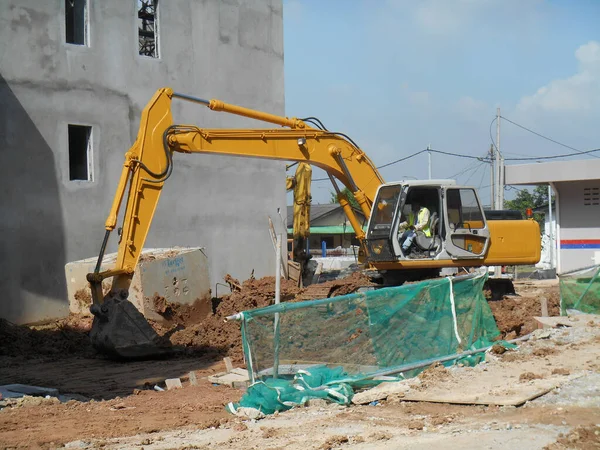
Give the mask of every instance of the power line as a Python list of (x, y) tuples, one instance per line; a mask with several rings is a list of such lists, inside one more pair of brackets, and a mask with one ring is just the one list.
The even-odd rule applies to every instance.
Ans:
[[(455, 153), (432, 149), (424, 149), (410, 155), (377, 167), (378, 170), (412, 158), (418, 155), (429, 151), (433, 153), (462, 158), (476, 160), (483, 163), (491, 161), (486, 157), (475, 156)], [(504, 158), (505, 161), (538, 161), (555, 159), (587, 154), (592, 154), (596, 152), (600, 152), (600, 148), (583, 151), (577, 150), (577, 153), (562, 154), (558, 155), (512, 158)], [(313, 182), (330, 180), (328, 178), (313, 179)], [(595, 154), (591, 156), (598, 157)]]
[(449, 178), (455, 178), (469, 171), (477, 168), (478, 166), (478, 162), (476, 162), (470, 165), (466, 168), (450, 176)]
[[(505, 158), (506, 161), (522, 161), (531, 160), (529, 161), (544, 160), (562, 158), (580, 155), (583, 154), (591, 154), (600, 151), (600, 148), (584, 151), (579, 151), (576, 153), (565, 154), (559, 155), (549, 156), (533, 157), (511, 158)], [(591, 156), (599, 157), (595, 155)]]
[[(573, 147), (560, 142), (528, 128), (513, 121), (503, 116), (499, 116), (503, 119), (512, 124), (516, 126), (537, 136), (554, 143), (561, 146), (577, 152), (577, 153), (584, 154), (589, 153), (580, 150)], [(600, 158), (599, 156), (591, 155), (597, 158)]]
[(485, 163), (481, 162), (478, 167), (474, 170), (464, 183), (464, 184), (468, 184), (468, 183), (473, 176)]
[[(391, 162), (376, 167), (377, 169), (381, 169), (398, 163), (409, 159), (419, 155), (426, 152), (430, 152), (450, 156), (463, 158), (477, 160), (481, 162), (486, 162), (485, 158), (469, 155), (460, 154), (456, 153), (432, 149), (424, 149), (407, 156)], [(313, 182), (320, 181), (325, 181), (330, 179), (328, 178), (321, 178), (312, 180)]]

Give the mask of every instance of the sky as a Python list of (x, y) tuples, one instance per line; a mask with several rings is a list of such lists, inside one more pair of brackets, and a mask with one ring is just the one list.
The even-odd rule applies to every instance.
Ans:
[[(285, 93), (286, 115), (297, 117), (316, 116), (331, 130), (348, 133), (378, 166), (401, 158), (426, 148), (467, 155), (485, 156), (491, 145), (490, 127), (499, 106), (503, 117), (578, 150), (600, 148), (600, 0), (283, 0)], [(489, 164), (462, 158), (432, 154), (432, 178), (455, 178), (460, 183), (478, 187), (482, 204), (489, 204), (490, 192)], [(508, 158), (558, 155), (573, 152), (501, 120), (500, 150), (509, 164), (523, 163)], [(421, 155), (380, 170), (386, 181), (428, 177), (427, 154)], [(332, 189), (330, 181), (316, 182), (312, 185), (313, 203), (329, 203)], [(507, 187), (506, 199), (513, 198), (517, 190)], [(325, 173), (315, 168), (312, 179), (322, 178)], [(585, 155), (570, 159), (588, 159), (597, 156)], [(491, 133), (495, 140), (496, 128), (493, 123)]]

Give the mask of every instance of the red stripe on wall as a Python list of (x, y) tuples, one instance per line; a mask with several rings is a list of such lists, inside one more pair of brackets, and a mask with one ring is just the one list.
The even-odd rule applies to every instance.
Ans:
[(560, 243), (563, 244), (581, 245), (584, 244), (600, 244), (600, 239), (580, 239), (576, 240), (561, 240)]

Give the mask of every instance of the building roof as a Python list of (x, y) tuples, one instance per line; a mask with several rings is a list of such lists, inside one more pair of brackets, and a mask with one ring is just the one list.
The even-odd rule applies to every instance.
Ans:
[(516, 165), (510, 165), (505, 167), (505, 184), (514, 185), (525, 185), (544, 184), (556, 182), (592, 180), (600, 180), (600, 158), (594, 159), (553, 162)]
[[(321, 204), (311, 205), (310, 214), (310, 222), (312, 223), (317, 220), (334, 212), (334, 211), (341, 210), (341, 206), (336, 203), (332, 204)], [(289, 227), (293, 222), (293, 206), (287, 206), (287, 223)], [(362, 211), (355, 209), (353, 209), (355, 213), (361, 217), (363, 217)]]

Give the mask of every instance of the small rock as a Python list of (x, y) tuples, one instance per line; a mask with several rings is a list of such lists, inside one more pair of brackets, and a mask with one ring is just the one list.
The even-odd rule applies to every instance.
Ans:
[(147, 438), (143, 440), (142, 440), (140, 445), (151, 445), (153, 441), (151, 439)]

